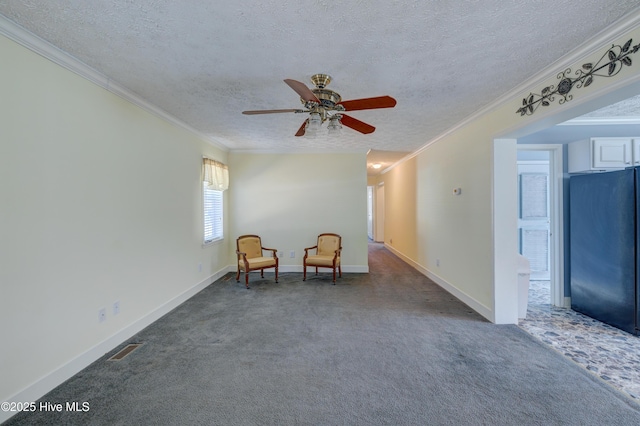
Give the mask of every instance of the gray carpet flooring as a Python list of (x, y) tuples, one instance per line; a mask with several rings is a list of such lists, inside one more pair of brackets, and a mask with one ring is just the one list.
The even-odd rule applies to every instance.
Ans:
[(282, 273), (278, 284), (273, 281), (273, 274), (251, 274), (249, 291), (230, 273), (128, 341), (143, 344), (121, 361), (106, 361), (116, 349), (42, 398), (51, 403), (88, 402), (88, 412), (22, 413), (6, 422), (10, 425), (66, 424), (71, 425), (463, 425), (640, 425), (640, 408), (635, 402), (556, 353), (514, 325), (493, 325), (379, 245), (371, 244), (369, 274), (344, 274), (334, 287), (328, 272), (302, 280), (302, 273)]

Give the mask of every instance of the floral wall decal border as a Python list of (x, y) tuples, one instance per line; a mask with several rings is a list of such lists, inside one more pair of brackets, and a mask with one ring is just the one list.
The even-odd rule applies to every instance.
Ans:
[(541, 106), (549, 106), (559, 96), (558, 104), (563, 104), (574, 98), (570, 93), (573, 88), (577, 89), (590, 86), (595, 77), (612, 77), (618, 74), (624, 66), (632, 66), (632, 60), (630, 55), (635, 54), (640, 48), (640, 44), (632, 45), (632, 39), (630, 39), (622, 46), (613, 44), (595, 64), (591, 63), (587, 63), (583, 64), (581, 69), (576, 70), (573, 74), (570, 67), (556, 76), (559, 81), (558, 86), (550, 85), (542, 89), (540, 94), (530, 93), (527, 97), (523, 98), (522, 105), (524, 105), (515, 112), (522, 116), (531, 115)]

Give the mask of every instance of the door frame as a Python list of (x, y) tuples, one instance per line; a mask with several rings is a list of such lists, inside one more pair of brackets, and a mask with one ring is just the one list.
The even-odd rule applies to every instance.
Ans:
[(564, 171), (563, 166), (564, 160), (562, 144), (525, 144), (516, 146), (518, 151), (549, 151), (549, 187), (550, 209), (550, 275), (551, 305), (565, 308), (570, 306), (570, 298), (565, 298), (564, 261), (564, 193), (563, 189)]

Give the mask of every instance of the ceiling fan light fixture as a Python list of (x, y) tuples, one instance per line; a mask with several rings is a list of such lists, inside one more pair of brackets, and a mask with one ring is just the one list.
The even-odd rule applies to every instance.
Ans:
[(311, 113), (310, 113), (306, 128), (307, 131), (311, 132), (315, 132), (319, 131), (321, 127), (322, 121), (320, 114), (317, 112), (313, 112)]
[(329, 135), (334, 136), (338, 135), (341, 133), (342, 125), (340, 119), (341, 117), (338, 115), (334, 115), (329, 119), (329, 123), (327, 127)]

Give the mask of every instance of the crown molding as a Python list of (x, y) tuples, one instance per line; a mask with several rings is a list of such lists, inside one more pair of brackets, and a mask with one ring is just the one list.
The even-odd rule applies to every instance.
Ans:
[(596, 125), (635, 125), (640, 124), (640, 117), (579, 117), (558, 124), (558, 126), (573, 126)]
[(217, 140), (197, 130), (163, 110), (138, 96), (126, 88), (113, 81), (103, 74), (90, 67), (79, 60), (32, 33), (0, 14), (0, 34), (52, 62), (78, 75), (83, 78), (150, 113), (155, 116), (164, 120), (193, 134), (225, 152), (229, 152), (229, 147)]
[(432, 139), (412, 153), (408, 155), (384, 170), (381, 174), (385, 173), (425, 151), (429, 146), (443, 139), (453, 133), (512, 99), (520, 97), (522, 93), (526, 93), (557, 75), (558, 70), (566, 68), (567, 64), (573, 64), (584, 58), (601, 50), (603, 45), (613, 42), (634, 29), (640, 26), (640, 6), (632, 12), (604, 28), (582, 44), (542, 69), (524, 82), (501, 96), (483, 108), (479, 109), (473, 114), (453, 127)]

